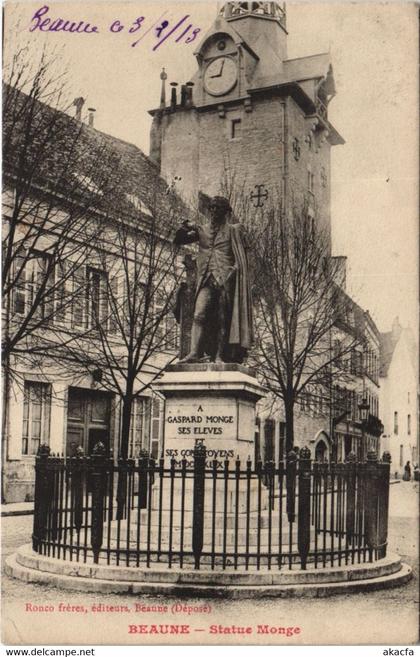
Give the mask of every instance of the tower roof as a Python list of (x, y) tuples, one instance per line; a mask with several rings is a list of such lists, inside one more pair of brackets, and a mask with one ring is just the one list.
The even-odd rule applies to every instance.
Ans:
[(250, 90), (295, 82), (302, 84), (308, 81), (318, 81), (325, 80), (327, 94), (335, 95), (335, 87), (330, 57), (329, 53), (321, 53), (314, 55), (293, 59), (285, 60), (281, 68), (271, 66), (268, 76), (266, 70), (258, 63), (250, 84)]

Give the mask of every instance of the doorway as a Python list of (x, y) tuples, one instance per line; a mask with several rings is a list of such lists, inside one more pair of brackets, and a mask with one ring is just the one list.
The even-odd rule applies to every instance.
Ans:
[(328, 452), (328, 448), (325, 442), (321, 439), (317, 444), (315, 450), (315, 460), (318, 462), (324, 462), (327, 458)]
[(74, 455), (78, 447), (82, 447), (86, 455), (90, 455), (98, 441), (103, 443), (108, 454), (110, 449), (110, 439), (111, 393), (79, 388), (69, 388), (68, 397), (66, 452), (67, 456)]

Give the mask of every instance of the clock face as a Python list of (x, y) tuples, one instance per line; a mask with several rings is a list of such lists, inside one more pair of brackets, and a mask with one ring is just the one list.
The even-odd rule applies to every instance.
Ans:
[(235, 85), (237, 81), (237, 66), (235, 62), (232, 58), (225, 56), (221, 56), (211, 62), (207, 67), (204, 74), (204, 83), (206, 91), (210, 94), (216, 96), (222, 95), (228, 93)]

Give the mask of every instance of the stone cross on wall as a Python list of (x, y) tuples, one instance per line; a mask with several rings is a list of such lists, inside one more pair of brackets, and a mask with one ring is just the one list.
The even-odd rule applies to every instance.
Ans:
[(255, 184), (255, 192), (251, 192), (250, 197), (254, 204), (256, 208), (264, 206), (264, 202), (268, 199), (268, 192), (264, 184)]

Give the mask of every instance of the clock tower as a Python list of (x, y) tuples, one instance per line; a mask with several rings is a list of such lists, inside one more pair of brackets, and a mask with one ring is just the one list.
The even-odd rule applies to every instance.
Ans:
[(188, 201), (196, 202), (198, 192), (240, 196), (258, 212), (279, 204), (287, 211), (295, 204), (304, 203), (310, 214), (321, 217), (329, 226), (330, 200), (330, 147), (344, 142), (328, 119), (328, 104), (336, 93), (329, 53), (323, 53), (296, 59), (287, 59), (286, 10), (275, 1), (231, 1), (226, 3), (195, 52), (198, 68), (194, 78), (179, 88), (173, 82), (169, 107), (165, 101), (165, 73), (162, 77), (162, 94), (160, 107), (151, 111), (153, 117), (150, 156), (160, 167), (162, 176)]

